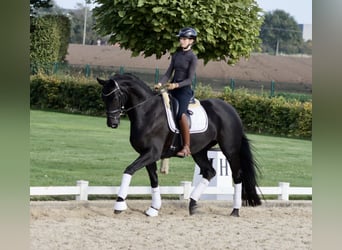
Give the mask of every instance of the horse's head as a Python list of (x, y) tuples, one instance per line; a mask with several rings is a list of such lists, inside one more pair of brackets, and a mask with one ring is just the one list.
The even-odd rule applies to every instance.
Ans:
[(107, 126), (113, 128), (117, 128), (120, 122), (120, 116), (122, 109), (122, 93), (118, 84), (115, 80), (111, 79), (107, 80), (104, 80), (97, 78), (98, 83), (103, 86), (102, 89), (102, 98), (104, 102), (106, 110), (107, 118)]

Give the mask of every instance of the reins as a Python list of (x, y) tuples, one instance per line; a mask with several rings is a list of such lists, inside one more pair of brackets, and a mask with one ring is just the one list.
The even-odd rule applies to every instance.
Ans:
[[(152, 98), (148, 98), (145, 100), (127, 109), (124, 108), (124, 104), (120, 109), (112, 110), (114, 111), (108, 111), (107, 114), (109, 115), (113, 113), (117, 113), (120, 110), (122, 114), (123, 113), (126, 113), (140, 106), (149, 101), (155, 97), (159, 96), (162, 94), (160, 93), (157, 94), (152, 96)], [(106, 94), (102, 92), (102, 95), (106, 97), (107, 97), (116, 92), (119, 91), (120, 103), (122, 103), (122, 98), (123, 94), (117, 82), (114, 80), (116, 87), (111, 92), (107, 93)]]
[(145, 100), (139, 103), (134, 106), (127, 109), (123, 109), (121, 110), (125, 113), (129, 112), (129, 111), (134, 109), (138, 107), (139, 106), (140, 106), (149, 101), (153, 98), (161, 95), (161, 93), (159, 93), (157, 94), (152, 96), (152, 98), (148, 98)]

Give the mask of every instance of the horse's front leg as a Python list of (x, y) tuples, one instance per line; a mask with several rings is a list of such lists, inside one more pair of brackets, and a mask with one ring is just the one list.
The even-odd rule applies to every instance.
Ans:
[[(119, 190), (117, 195), (117, 199), (116, 202), (114, 206), (114, 213), (118, 214), (127, 209), (126, 199), (128, 194), (128, 191), (131, 180), (132, 177), (135, 172), (145, 166), (151, 165), (155, 164), (156, 160), (154, 156), (155, 155), (153, 150), (151, 150), (146, 153), (142, 155), (139, 156), (133, 163), (128, 166), (124, 172)], [(155, 167), (156, 169), (156, 164)]]
[(150, 180), (152, 196), (152, 202), (151, 206), (145, 211), (145, 215), (153, 217), (158, 216), (159, 210), (161, 206), (161, 198), (160, 189), (158, 183), (157, 166), (156, 162), (146, 166), (146, 168), (148, 172)]
[(121, 183), (118, 194), (117, 193), (117, 198), (116, 202), (114, 206), (114, 213), (117, 214), (118, 214), (127, 209), (127, 205), (125, 200), (127, 196), (128, 192), (128, 189), (131, 181), (132, 175), (130, 174), (124, 173), (122, 177)]

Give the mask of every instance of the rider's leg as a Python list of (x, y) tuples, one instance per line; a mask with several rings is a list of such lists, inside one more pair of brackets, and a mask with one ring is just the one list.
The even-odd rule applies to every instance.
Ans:
[(189, 127), (186, 115), (184, 114), (182, 114), (181, 118), (179, 121), (180, 128), (183, 141), (183, 146), (182, 150), (177, 153), (177, 156), (184, 157), (185, 157), (191, 154), (190, 149), (190, 136)]

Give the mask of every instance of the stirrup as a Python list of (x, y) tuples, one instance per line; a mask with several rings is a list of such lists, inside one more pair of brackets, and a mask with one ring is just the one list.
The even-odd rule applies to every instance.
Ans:
[(182, 149), (182, 150), (177, 153), (177, 156), (184, 158), (185, 157), (191, 155), (190, 148), (188, 145), (184, 145)]

